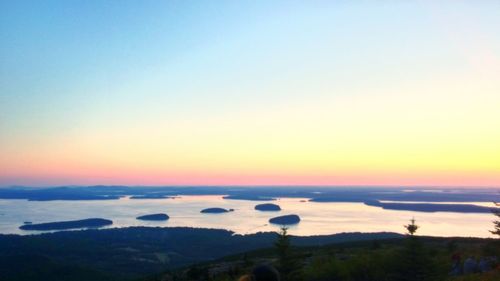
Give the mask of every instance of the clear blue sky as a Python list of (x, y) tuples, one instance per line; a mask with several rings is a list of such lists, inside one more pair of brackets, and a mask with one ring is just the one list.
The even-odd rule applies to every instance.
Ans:
[(0, 184), (133, 183), (141, 184), (228, 183), (368, 184), (500, 184), (500, 133), (492, 128), (500, 127), (499, 67), (500, 47), (500, 1), (47, 1), (5, 1), (0, 1), (0, 177)]

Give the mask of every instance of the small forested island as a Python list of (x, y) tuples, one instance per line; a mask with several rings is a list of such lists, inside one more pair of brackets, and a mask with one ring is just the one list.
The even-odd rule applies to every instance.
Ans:
[(290, 215), (288, 215), (276, 217), (270, 219), (269, 222), (273, 224), (286, 225), (298, 224), (300, 221), (301, 220), (299, 216), (294, 214)]
[(254, 207), (256, 209), (254, 210), (265, 211), (279, 211), (281, 210), (280, 206), (275, 204), (270, 203), (266, 203), (264, 204), (259, 204)]
[(235, 211), (232, 209), (216, 208), (207, 208), (200, 211), (202, 213), (213, 213), (211, 214), (220, 213), (225, 213)]
[(114, 223), (110, 220), (99, 218), (91, 218), (87, 219), (70, 221), (54, 222), (35, 224), (25, 224), (19, 227), (20, 229), (25, 230), (37, 230), (41, 231), (58, 230), (70, 229), (89, 228), (97, 228), (113, 224)]
[(159, 213), (157, 214), (153, 214), (140, 216), (135, 219), (141, 220), (156, 221), (165, 221), (169, 219), (169, 217), (167, 214)]

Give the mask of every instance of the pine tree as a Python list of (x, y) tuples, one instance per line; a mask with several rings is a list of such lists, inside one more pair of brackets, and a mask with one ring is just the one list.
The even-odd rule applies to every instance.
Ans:
[(289, 280), (288, 275), (289, 276), (291, 272), (295, 270), (295, 261), (292, 255), (292, 250), (290, 240), (290, 236), (287, 231), (288, 230), (286, 227), (282, 227), (278, 235), (277, 241), (275, 242), (275, 246), (278, 256), (279, 270), (282, 275), (282, 280)]
[[(495, 230), (489, 231), (493, 234), (500, 236), (500, 208), (496, 208), (492, 210), (493, 214), (499, 218), (499, 220), (493, 221)], [(494, 202), (496, 206), (500, 206), (500, 203)]]
[(419, 227), (419, 226), (415, 224), (415, 220), (413, 217), (410, 221), (411, 223), (407, 225), (405, 225), (405, 227), (410, 235), (410, 236), (414, 236), (414, 235), (418, 229)]
[(410, 220), (410, 224), (404, 226), (409, 235), (402, 250), (401, 251), (398, 256), (397, 273), (395, 280), (402, 281), (411, 281), (434, 280), (436, 274), (434, 261), (433, 261), (422, 243), (415, 234), (419, 227), (414, 218)]

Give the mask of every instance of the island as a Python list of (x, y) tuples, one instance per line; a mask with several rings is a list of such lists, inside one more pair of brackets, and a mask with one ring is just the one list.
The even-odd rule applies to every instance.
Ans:
[(201, 210), (201, 213), (209, 213), (214, 214), (221, 213), (225, 213), (234, 211), (234, 209), (230, 209), (218, 208), (209, 208)]
[(265, 211), (279, 211), (281, 210), (280, 206), (275, 204), (270, 203), (266, 203), (264, 204), (259, 204), (254, 207), (256, 209), (254, 210)]
[(299, 216), (294, 214), (290, 215), (288, 215), (276, 217), (270, 219), (269, 222), (273, 224), (284, 225), (289, 225), (298, 224), (300, 221), (301, 220)]
[(147, 194), (143, 195), (136, 195), (130, 196), (130, 199), (164, 199), (175, 198), (170, 196), (161, 194)]
[(59, 230), (71, 229), (88, 228), (97, 228), (110, 225), (114, 223), (110, 220), (99, 218), (90, 218), (88, 219), (70, 221), (54, 222), (35, 224), (26, 224), (19, 227), (20, 229), (25, 230), (36, 230), (40, 231)]
[(256, 195), (248, 194), (239, 194), (237, 195), (228, 195), (223, 197), (223, 199), (236, 200), (259, 201), (275, 201), (276, 199), (272, 197)]
[(381, 202), (377, 200), (364, 201), (365, 205), (376, 207), (380, 207), (384, 209), (393, 210), (415, 211), (420, 212), (445, 212), (468, 213), (490, 213), (496, 210), (500, 210), (500, 208), (480, 206), (471, 204), (447, 204), (425, 203), (411, 203), (389, 202)]
[(165, 221), (169, 219), (169, 217), (167, 214), (159, 213), (157, 214), (153, 214), (140, 216), (135, 219), (141, 220), (154, 221)]
[(438, 189), (378, 188), (374, 187), (367, 188), (319, 187), (313, 189), (301, 186), (284, 188), (268, 186), (264, 187), (222, 187), (204, 186), (192, 187), (172, 186), (154, 187), (120, 186), (66, 186), (39, 188), (17, 186), (5, 188), (0, 188), (0, 199), (22, 199), (34, 201), (67, 200), (117, 200), (121, 198), (130, 196), (134, 199), (154, 199), (168, 197), (199, 195), (212, 195), (223, 196), (224, 199), (261, 201), (272, 201), (281, 198), (296, 198), (300, 200), (309, 199), (313, 202), (349, 202), (362, 203), (366, 201), (375, 200), (386, 202), (420, 202), (424, 203), (439, 202), (461, 202), (465, 203), (476, 202), (500, 202), (500, 195), (495, 189), (481, 188), (466, 189), (462, 188)]

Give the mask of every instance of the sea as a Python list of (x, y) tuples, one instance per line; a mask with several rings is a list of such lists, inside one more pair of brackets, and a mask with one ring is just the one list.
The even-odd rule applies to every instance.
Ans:
[[(0, 234), (37, 234), (42, 232), (22, 230), (18, 228), (26, 222), (38, 223), (96, 218), (112, 219), (113, 225), (105, 228), (119, 228), (136, 226), (159, 227), (185, 227), (223, 229), (232, 231), (236, 234), (250, 234), (260, 232), (278, 231), (281, 226), (271, 224), (267, 221), (273, 217), (290, 214), (300, 215), (300, 223), (289, 227), (289, 232), (293, 235), (303, 236), (322, 235), (351, 232), (389, 232), (404, 233), (404, 225), (414, 218), (419, 226), (418, 234), (423, 235), (450, 237), (493, 237), (489, 230), (493, 228), (492, 221), (496, 218), (490, 213), (421, 212), (393, 210), (387, 210), (373, 206), (368, 206), (362, 203), (326, 202), (311, 202), (306, 198), (279, 198), (271, 203), (279, 204), (282, 210), (278, 212), (265, 212), (254, 210), (255, 205), (265, 202), (223, 199), (223, 195), (208, 195), (200, 196), (189, 195), (172, 198), (156, 199), (133, 199), (126, 197), (115, 200), (92, 200), (70, 201), (61, 200), (49, 201), (32, 201), (16, 199), (0, 199)], [(155, 213), (167, 213), (171, 218), (167, 221), (139, 221), (135, 217)], [(232, 212), (217, 214), (199, 213), (203, 208), (218, 207), (235, 210)], [(445, 202), (441, 204), (472, 204), (493, 207), (494, 203), (480, 202)]]

